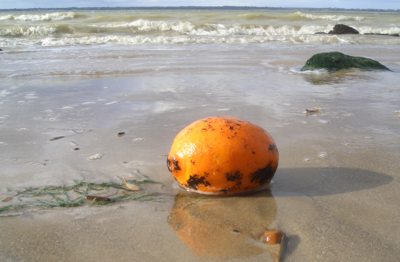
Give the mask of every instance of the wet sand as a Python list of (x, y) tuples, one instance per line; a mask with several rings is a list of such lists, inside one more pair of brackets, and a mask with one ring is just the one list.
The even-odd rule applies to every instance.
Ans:
[[(96, 181), (119, 181), (117, 176), (138, 177), (145, 175), (163, 184), (160, 197), (146, 201), (128, 201), (100, 207), (88, 205), (76, 208), (24, 209), (15, 216), (0, 216), (0, 261), (7, 261), (219, 261), (273, 261), (271, 250), (259, 239), (267, 228), (279, 228), (288, 236), (282, 259), (289, 261), (396, 261), (400, 255), (399, 189), (400, 151), (399, 85), (399, 63), (390, 50), (350, 48), (343, 50), (356, 55), (374, 54), (395, 72), (353, 72), (343, 75), (305, 75), (295, 71), (315, 49), (306, 46), (302, 52), (281, 48), (278, 55), (260, 48), (235, 50), (214, 50), (217, 56), (205, 57), (206, 50), (189, 50), (195, 56), (184, 60), (179, 50), (151, 51), (165, 55), (153, 64), (169, 63), (170, 67), (123, 76), (61, 76), (48, 75), (11, 78), (4, 81), (0, 106), (1, 110), (0, 163), (2, 170), (0, 185), (0, 200), (5, 200), (13, 191), (32, 186), (72, 184), (75, 180)], [(280, 164), (271, 186), (265, 192), (244, 197), (206, 197), (187, 194), (177, 189), (165, 165), (165, 159), (174, 135), (193, 120), (210, 115), (231, 115), (251, 121), (267, 129), (275, 139), (280, 153)], [(321, 107), (320, 114), (304, 115), (304, 109), (317, 106)]]

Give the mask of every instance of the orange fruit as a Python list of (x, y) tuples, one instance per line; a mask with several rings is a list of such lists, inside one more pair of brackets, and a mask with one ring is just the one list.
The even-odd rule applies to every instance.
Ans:
[(262, 128), (249, 122), (230, 117), (210, 117), (193, 122), (177, 134), (171, 147), (167, 160), (168, 168), (180, 186), (189, 191), (207, 194), (230, 194), (241, 193), (256, 190), (270, 182), (277, 168), (279, 159), (277, 147), (271, 136)]

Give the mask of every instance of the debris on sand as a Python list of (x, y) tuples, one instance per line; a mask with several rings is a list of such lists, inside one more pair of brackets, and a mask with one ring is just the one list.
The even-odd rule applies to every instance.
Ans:
[(99, 153), (97, 153), (88, 157), (88, 160), (98, 160), (102, 158), (103, 156), (103, 154)]
[(123, 177), (119, 177), (122, 181), (122, 188), (127, 190), (130, 191), (139, 191), (141, 189), (137, 184), (130, 182), (124, 178)]
[(65, 138), (65, 136), (57, 136), (52, 138), (48, 141), (54, 141)]
[(273, 257), (274, 261), (278, 262), (282, 260), (282, 255), (284, 250), (285, 244), (285, 234), (280, 230), (267, 230), (264, 234), (264, 240), (267, 245), (271, 255)]
[(319, 107), (313, 107), (309, 108), (306, 108), (304, 112), (304, 114), (308, 115), (315, 114), (319, 114), (321, 112), (321, 108)]
[(268, 245), (272, 245), (279, 244), (281, 243), (284, 237), (284, 235), (282, 231), (278, 230), (267, 230), (264, 235), (265, 237), (265, 241)]
[(91, 195), (87, 195), (86, 198), (86, 200), (93, 201), (100, 201), (109, 202), (113, 200), (109, 197), (103, 196)]

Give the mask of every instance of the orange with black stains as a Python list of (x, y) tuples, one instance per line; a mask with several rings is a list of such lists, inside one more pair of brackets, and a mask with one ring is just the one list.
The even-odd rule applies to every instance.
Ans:
[(271, 136), (262, 128), (249, 122), (230, 117), (210, 117), (193, 122), (178, 133), (174, 140), (167, 159), (167, 165), (180, 186), (190, 191), (207, 194), (232, 194), (253, 191), (270, 182), (277, 168), (279, 159), (277, 147)]

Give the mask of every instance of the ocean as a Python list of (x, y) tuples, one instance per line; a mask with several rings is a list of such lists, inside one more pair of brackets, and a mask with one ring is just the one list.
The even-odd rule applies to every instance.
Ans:
[[(284, 48), (294, 48), (299, 49), (313, 47), (329, 50), (338, 47), (346, 47), (397, 48), (400, 44), (400, 20), (399, 11), (302, 9), (234, 8), (173, 8), (105, 9), (91, 9), (23, 10), (0, 10), (0, 47), (3, 51), (3, 68), (0, 72), (0, 76), (7, 78), (11, 76), (46, 74), (52, 75), (129, 74), (134, 71), (147, 70), (147, 67), (127, 66), (126, 62), (129, 56), (125, 54), (131, 50), (193, 49), (204, 48), (251, 49), (260, 47), (268, 50)], [(354, 27), (359, 31), (360, 35), (342, 35), (320, 34), (329, 32), (335, 24), (341, 23)], [(24, 63), (15, 63), (14, 58), (27, 57), (32, 57)], [(78, 64), (73, 60), (63, 57), (68, 53), (82, 61)], [(40, 60), (45, 52), (44, 63)], [(64, 61), (59, 64), (59, 59)]]
[(343, 23), (355, 27), (362, 34), (374, 33), (379, 34), (400, 34), (399, 11), (391, 11), (314, 10), (270, 9), (233, 9), (225, 8), (197, 9), (179, 8), (177, 9), (129, 9), (63, 10), (46, 10), (0, 11), (0, 46), (6, 48), (47, 47), (112, 44), (125, 45), (150, 44), (237, 44), (260, 43), (315, 44), (384, 44), (399, 45), (399, 38), (385, 37), (378, 39), (373, 37), (353, 36), (318, 35), (314, 33), (323, 32), (329, 32), (336, 23)]
[[(364, 10), (236, 8), (152, 8), (21, 10), (0, 10), (0, 188), (0, 260), (9, 261), (37, 260), (92, 261), (106, 260), (125, 261), (138, 257), (143, 261), (273, 261), (269, 250), (258, 238), (267, 227), (282, 229), (288, 237), (283, 257), (289, 261), (397, 261), (400, 256), (399, 209), (400, 175), (400, 17), (399, 11)], [(204, 117), (226, 115), (248, 120), (268, 130), (276, 142), (280, 156), (279, 166), (267, 195), (226, 198), (233, 208), (219, 209), (221, 198), (206, 198), (208, 202), (197, 202), (177, 189), (165, 163), (174, 136), (187, 124)], [(49, 186), (74, 185), (76, 181), (103, 182), (121, 182), (120, 177), (161, 183), (162, 187), (153, 192), (155, 199), (124, 201), (101, 207), (86, 202), (82, 207), (47, 209), (25, 196), (17, 195), (22, 189)], [(316, 53), (332, 51), (371, 58), (387, 66), (391, 71), (364, 71), (353, 69), (334, 72), (300, 70), (307, 60)], [(346, 24), (360, 31), (359, 35), (333, 35), (327, 33), (337, 24)], [(215, 216), (208, 220), (207, 210), (215, 210)]]

